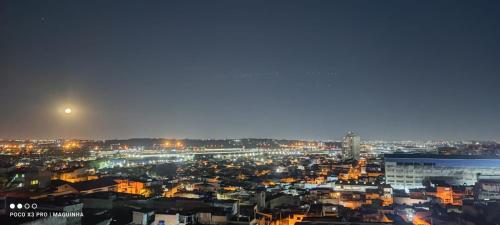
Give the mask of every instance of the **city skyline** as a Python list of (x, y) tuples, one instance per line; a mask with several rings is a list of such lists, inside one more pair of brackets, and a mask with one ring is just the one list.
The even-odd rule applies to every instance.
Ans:
[(0, 75), (1, 82), (0, 138), (13, 139), (77, 138), (84, 139), (122, 139), (138, 137), (208, 138), (229, 138), (260, 137), (311, 140), (336, 140), (352, 129), (367, 140), (500, 140), (499, 105), (495, 103), (500, 97), (500, 66), (497, 61), (500, 57), (500, 3), (493, 1), (460, 1), (450, 5), (447, 1), (419, 2), (390, 2), (383, 4), (368, 1), (350, 2), (298, 2), (294, 1), (193, 3), (171, 1), (143, 3), (124, 1), (119, 3), (96, 1), (81, 3), (38, 1), (1, 1), (0, 6)]
[[(143, 141), (155, 142), (160, 141), (231, 141), (252, 140), (256, 141), (261, 140), (280, 141), (304, 143), (336, 143), (340, 145), (345, 141), (345, 136), (329, 139), (311, 139), (289, 138), (252, 137), (226, 138), (194, 138), (186, 137), (182, 138), (170, 137), (143, 137), (121, 138), (100, 139), (78, 138), (35, 138), (31, 139), (27, 138), (0, 138), (0, 142), (8, 143), (11, 142), (43, 142), (66, 141), (80, 141), (103, 142), (112, 141), (116, 142)], [(360, 138), (359, 143), (363, 144), (384, 143), (415, 144), (413, 145), (434, 145), (438, 144), (445, 145), (463, 144), (467, 143), (472, 145), (491, 144), (500, 144), (500, 142), (496, 140), (470, 139), (455, 140), (449, 139), (407, 139), (403, 140), (391, 139), (368, 139), (356, 134)], [(351, 131), (344, 134), (348, 137)]]

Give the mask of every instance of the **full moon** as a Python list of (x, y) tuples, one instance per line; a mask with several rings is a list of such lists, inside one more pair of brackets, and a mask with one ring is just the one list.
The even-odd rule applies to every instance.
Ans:
[(64, 112), (67, 114), (70, 114), (72, 111), (72, 109), (70, 108), (65, 108)]

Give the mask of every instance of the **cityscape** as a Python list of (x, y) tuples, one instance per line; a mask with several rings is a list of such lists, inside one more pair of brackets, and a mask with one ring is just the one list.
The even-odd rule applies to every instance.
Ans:
[(500, 225), (500, 17), (500, 0), (422, 0), (418, 1), (370, 0), (147, 0), (1, 0), (0, 5), (0, 225)]
[[(479, 141), (410, 141), (392, 142), (363, 140), (357, 133), (349, 132), (337, 141), (317, 141), (262, 139), (134, 139), (98, 141), (89, 140), (5, 140), (0, 142), (1, 163), (1, 206), (2, 220), (14, 224), (248, 224), (302, 225), (307, 224), (454, 224), (468, 223), (479, 224), (495, 224), (500, 204), (500, 143)], [(32, 216), (22, 216), (31, 212)]]

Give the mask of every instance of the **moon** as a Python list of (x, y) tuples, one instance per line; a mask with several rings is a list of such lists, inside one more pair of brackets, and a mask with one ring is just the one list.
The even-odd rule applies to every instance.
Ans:
[(64, 111), (65, 114), (71, 114), (72, 113), (72, 109), (70, 108), (65, 108)]

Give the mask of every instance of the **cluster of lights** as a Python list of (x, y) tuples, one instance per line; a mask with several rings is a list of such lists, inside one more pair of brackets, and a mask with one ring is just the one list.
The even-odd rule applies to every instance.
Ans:
[(181, 141), (177, 141), (174, 143), (173, 143), (170, 141), (166, 141), (164, 144), (165, 147), (177, 147), (181, 148), (185, 146), (184, 145)]
[(76, 148), (80, 147), (80, 144), (76, 142), (69, 142), (65, 144), (64, 143), (63, 148), (68, 149), (72, 148)]

